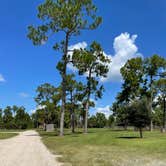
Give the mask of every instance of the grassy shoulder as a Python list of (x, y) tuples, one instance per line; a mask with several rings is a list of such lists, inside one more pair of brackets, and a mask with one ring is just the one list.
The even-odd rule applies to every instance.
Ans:
[(9, 133), (5, 132), (1, 133), (0, 131), (0, 139), (6, 139), (11, 138), (18, 135), (18, 133)]
[(0, 129), (0, 133), (6, 133), (4, 132), (9, 133), (15, 133), (27, 131), (24, 129)]
[(62, 155), (62, 157), (58, 159), (66, 164), (64, 165), (80, 166), (119, 166), (123, 165), (126, 166), (155, 165), (166, 165), (166, 134), (163, 134), (158, 131), (150, 132), (144, 132), (144, 138), (142, 139), (139, 138), (139, 133), (132, 131), (114, 131), (107, 129), (90, 129), (88, 134), (83, 134), (80, 132), (74, 133), (76, 134), (71, 134), (69, 130), (66, 130), (66, 135), (63, 137), (59, 137), (56, 132), (47, 133), (43, 131), (39, 131), (40, 134), (45, 145), (54, 153)]

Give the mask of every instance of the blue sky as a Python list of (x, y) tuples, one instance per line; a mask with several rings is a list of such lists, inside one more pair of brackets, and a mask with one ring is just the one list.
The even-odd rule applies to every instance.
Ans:
[[(137, 1), (129, 0), (94, 0), (94, 1), (98, 8), (98, 14), (103, 17), (103, 23), (96, 31), (86, 31), (81, 34), (81, 36), (72, 39), (70, 45), (77, 46), (78, 43), (83, 44), (89, 44), (96, 39), (102, 46), (106, 54), (111, 57), (113, 61), (110, 67), (111, 71), (108, 76), (108, 79), (103, 82), (106, 90), (102, 99), (97, 102), (95, 111), (99, 111), (108, 113), (108, 108), (112, 103), (121, 87), (121, 83), (118, 71), (120, 67), (129, 58), (141, 55), (145, 57), (150, 56), (155, 53), (159, 54), (166, 57), (166, 0), (141, 0)], [(60, 81), (60, 76), (56, 69), (56, 64), (60, 57), (59, 55), (52, 50), (52, 40), (58, 40), (62, 37), (57, 35), (57, 38), (53, 39), (48, 43), (42, 46), (37, 47), (33, 46), (32, 42), (27, 39), (27, 26), (31, 24), (37, 25), (39, 21), (36, 16), (37, 12), (37, 6), (44, 1), (42, 0), (30, 0), (26, 1), (18, 0), (13, 1), (9, 0), (1, 1), (0, 12), (0, 22), (1, 20), (0, 34), (0, 107), (4, 107), (7, 105), (22, 105), (26, 107), (28, 111), (33, 110), (36, 105), (33, 99), (35, 95), (35, 90), (38, 85), (47, 82), (57, 85)]]

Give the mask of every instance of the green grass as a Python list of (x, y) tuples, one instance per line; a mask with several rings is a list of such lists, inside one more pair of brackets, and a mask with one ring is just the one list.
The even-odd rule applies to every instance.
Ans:
[(150, 132), (144, 132), (144, 138), (142, 139), (139, 138), (139, 133), (131, 131), (112, 131), (108, 129), (90, 129), (88, 134), (83, 134), (81, 133), (71, 134), (67, 129), (65, 137), (58, 137), (56, 132), (48, 133), (41, 131), (39, 131), (40, 134), (44, 143), (53, 153), (58, 154), (63, 156), (58, 159), (66, 164), (64, 165), (81, 166), (147, 166), (166, 166), (166, 134), (163, 134), (158, 131)]
[(13, 137), (18, 135), (18, 133), (12, 133), (2, 132), (4, 133), (0, 133), (0, 139), (5, 139)]
[(14, 132), (18, 133), (16, 132), (23, 132), (27, 130), (19, 129), (0, 129), (0, 133), (3, 132), (3, 133), (5, 132), (9, 133)]

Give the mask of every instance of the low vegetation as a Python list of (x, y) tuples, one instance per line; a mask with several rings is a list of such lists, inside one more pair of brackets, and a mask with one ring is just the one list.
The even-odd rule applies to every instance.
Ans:
[(44, 143), (53, 153), (58, 154), (63, 156), (58, 159), (66, 164), (64, 165), (81, 166), (121, 166), (123, 162), (123, 166), (136, 166), (145, 165), (143, 166), (149, 165), (153, 166), (160, 165), (165, 165), (166, 161), (166, 135), (161, 133), (158, 131), (149, 132), (149, 131), (144, 132), (144, 138), (142, 139), (139, 138), (139, 132), (129, 131), (125, 131), (105, 129), (89, 129), (89, 134), (83, 134), (80, 132), (73, 134), (68, 130), (65, 131), (65, 137), (57, 137), (58, 133), (54, 132), (47, 133), (43, 131), (39, 131), (40, 134)]

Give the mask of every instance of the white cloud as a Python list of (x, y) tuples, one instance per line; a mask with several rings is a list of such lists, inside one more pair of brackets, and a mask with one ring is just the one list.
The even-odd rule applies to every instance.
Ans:
[(5, 82), (6, 81), (2, 74), (0, 74), (0, 82)]
[(113, 47), (115, 52), (114, 56), (110, 55), (106, 55), (109, 56), (111, 58), (111, 62), (109, 66), (109, 71), (107, 77), (108, 78), (103, 78), (100, 80), (104, 82), (109, 81), (116, 82), (120, 82), (122, 79), (120, 72), (121, 67), (123, 67), (126, 62), (130, 59), (141, 55), (142, 54), (138, 53), (138, 48), (135, 43), (135, 41), (137, 37), (137, 35), (131, 35), (128, 33), (122, 33), (114, 39)]
[(23, 98), (28, 98), (29, 96), (30, 95), (24, 92), (21, 92), (20, 94), (19, 92), (19, 96)]
[(105, 114), (105, 115), (107, 118), (112, 114), (110, 110), (110, 106), (108, 105), (104, 107), (97, 107), (96, 110), (98, 113), (102, 113)]

